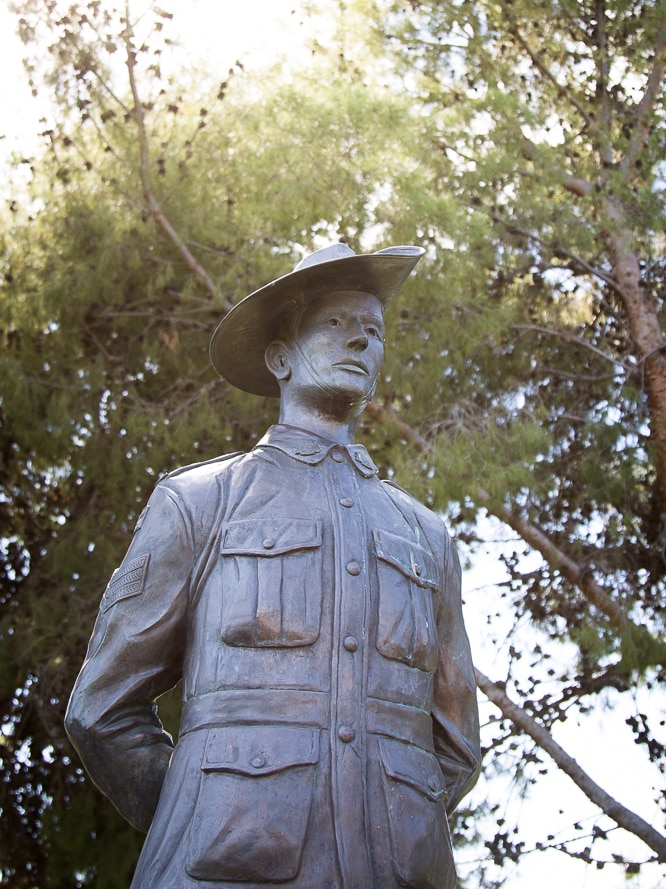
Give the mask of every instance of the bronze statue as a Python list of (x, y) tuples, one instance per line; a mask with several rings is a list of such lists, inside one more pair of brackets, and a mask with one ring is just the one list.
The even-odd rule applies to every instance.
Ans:
[[(249, 453), (230, 455), (172, 472), (157, 486), (138, 523), (129, 551), (107, 586), (86, 659), (70, 700), (66, 728), (94, 782), (134, 826), (148, 833), (132, 885), (136, 889), (192, 889), (283, 884), (300, 889), (452, 889), (456, 878), (446, 817), (477, 779), (480, 758), (474, 674), (461, 610), (459, 562), (442, 520), (393, 483), (380, 482), (367, 450), (353, 441), (357, 421), (373, 393), (384, 355), (384, 311), (425, 251), (416, 247), (399, 247), (359, 256), (342, 243), (309, 255), (293, 272), (250, 294), (223, 319), (211, 341), (211, 361), (222, 377), (250, 393), (281, 398), (280, 420)], [(161, 726), (154, 700), (182, 679), (183, 709), (177, 745)]]

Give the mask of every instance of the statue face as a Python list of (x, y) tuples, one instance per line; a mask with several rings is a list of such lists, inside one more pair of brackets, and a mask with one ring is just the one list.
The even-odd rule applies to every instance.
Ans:
[(368, 399), (373, 393), (384, 355), (384, 326), (382, 304), (377, 298), (369, 294), (355, 293), (337, 293), (322, 297), (305, 308), (291, 347), (289, 386), (305, 393), (320, 394), (327, 398), (338, 396), (351, 405)]

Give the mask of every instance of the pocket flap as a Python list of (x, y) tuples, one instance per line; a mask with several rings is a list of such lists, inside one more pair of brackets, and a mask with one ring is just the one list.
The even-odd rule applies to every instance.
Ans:
[(319, 730), (295, 726), (276, 725), (272, 726), (227, 726), (212, 730), (207, 740), (202, 765), (202, 771), (224, 771), (253, 776), (259, 776), (302, 765), (315, 764), (319, 759)]
[(433, 556), (415, 542), (379, 529), (374, 529), (373, 534), (376, 552), (379, 559), (398, 569), (412, 581), (422, 587), (428, 587), (434, 590), (438, 589), (438, 573), (436, 561)]
[(277, 518), (231, 521), (223, 527), (221, 555), (237, 555), (274, 556), (293, 551), (318, 547), (321, 543), (321, 521), (299, 520), (275, 517)]
[(389, 777), (412, 787), (434, 802), (446, 796), (446, 791), (440, 767), (434, 754), (398, 741), (384, 738), (378, 738), (381, 759), (386, 773)]

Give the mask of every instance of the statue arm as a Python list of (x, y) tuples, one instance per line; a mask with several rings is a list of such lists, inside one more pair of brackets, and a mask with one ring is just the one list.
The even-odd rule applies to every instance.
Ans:
[(176, 684), (181, 677), (183, 649), (186, 632), (189, 580), (194, 550), (189, 526), (174, 494), (161, 484), (151, 498), (142, 527), (136, 531), (127, 555), (107, 586), (83, 666), (71, 695), (66, 718), (66, 729), (94, 783), (108, 796), (123, 816), (140, 830), (149, 830), (174, 745), (158, 718), (155, 699)]
[(461, 597), (461, 571), (457, 554), (449, 535), (445, 530), (444, 542), (443, 587), (440, 593), (440, 604), (438, 618), (439, 659), (434, 681), (433, 710), (435, 752), (442, 769), (448, 793), (447, 809), (450, 814), (464, 796), (471, 790), (479, 776), (481, 762), (478, 707), (476, 696), (476, 684), (469, 643), (463, 620)]

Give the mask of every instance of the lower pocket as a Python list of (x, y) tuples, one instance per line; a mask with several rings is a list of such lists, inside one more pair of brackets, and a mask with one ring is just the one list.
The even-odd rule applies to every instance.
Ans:
[(211, 731), (206, 746), (202, 767), (203, 774), (194, 818), (191, 825), (188, 845), (187, 872), (198, 880), (279, 883), (293, 879), (299, 872), (312, 803), (316, 766), (319, 756), (319, 732), (312, 729), (288, 726), (232, 726)]
[(411, 889), (454, 889), (456, 876), (445, 806), (446, 795), (441, 771), (435, 755), (395, 740), (379, 739), (380, 756), (383, 768), (382, 776), (387, 813), (393, 870), (399, 885)]

